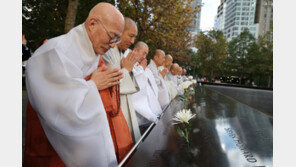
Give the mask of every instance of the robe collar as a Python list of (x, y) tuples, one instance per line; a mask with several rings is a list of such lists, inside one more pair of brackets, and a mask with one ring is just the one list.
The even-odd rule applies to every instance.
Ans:
[(157, 67), (154, 61), (153, 60), (152, 58), (150, 61), (150, 63), (152, 67), (157, 69)]

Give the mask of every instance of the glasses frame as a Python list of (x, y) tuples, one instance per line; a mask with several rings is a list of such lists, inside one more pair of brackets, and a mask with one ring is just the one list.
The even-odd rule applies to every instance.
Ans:
[(108, 43), (111, 44), (115, 43), (116, 45), (120, 43), (121, 43), (120, 37), (116, 35), (113, 37), (112, 37), (107, 29), (100, 19), (96, 19), (96, 21), (100, 22), (103, 27), (105, 30), (110, 39)]

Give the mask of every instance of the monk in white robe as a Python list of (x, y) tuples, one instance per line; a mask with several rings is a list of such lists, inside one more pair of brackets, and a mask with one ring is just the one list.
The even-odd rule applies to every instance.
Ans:
[(136, 54), (138, 64), (134, 67), (133, 72), (135, 79), (139, 85), (140, 91), (132, 95), (133, 104), (136, 111), (139, 125), (140, 126), (141, 134), (143, 134), (146, 129), (152, 123), (150, 122), (155, 122), (157, 121), (157, 117), (162, 113), (162, 110), (160, 105), (158, 101), (158, 89), (153, 76), (152, 72), (148, 69), (146, 68), (147, 64), (147, 62), (146, 57), (149, 51), (148, 45), (142, 41), (138, 41), (134, 48), (134, 51)]
[(182, 95), (184, 94), (184, 90), (183, 89), (179, 87), (180, 83), (183, 83), (179, 81), (181, 80), (179, 80), (177, 75), (179, 71), (179, 65), (176, 63), (174, 63), (171, 67), (171, 68), (170, 72), (166, 75), (167, 80), (169, 80), (173, 82), (178, 94), (178, 95)]
[(182, 67), (179, 66), (178, 68), (177, 77), (177, 82), (179, 86), (183, 81), (182, 74), (183, 70)]
[(173, 58), (170, 54), (167, 54), (166, 56), (165, 54), (165, 58), (164, 67), (168, 69), (168, 71), (164, 78), (164, 79), (166, 82), (169, 89), (170, 96), (170, 100), (172, 100), (177, 96), (178, 92), (176, 87), (174, 83), (169, 79), (168, 78), (169, 74), (171, 73), (170, 70), (172, 65), (173, 59)]
[(182, 82), (185, 82), (187, 80), (186, 73), (187, 72), (186, 69), (183, 69), (182, 74)]
[[(104, 66), (97, 68), (101, 56), (110, 48), (115, 46), (116, 41), (118, 41), (124, 29), (124, 19), (122, 15), (113, 5), (106, 3), (100, 3), (91, 10), (85, 23), (74, 28), (67, 34), (51, 39), (45, 44), (40, 47), (29, 60), (26, 71), (26, 81), (29, 101), (36, 112), (46, 135), (50, 143), (58, 154), (66, 166), (85, 166), (89, 167), (104, 166), (117, 166), (117, 160), (106, 113), (100, 94), (98, 90), (104, 90), (119, 84), (122, 74), (119, 69), (109, 70)], [(87, 76), (91, 76), (88, 81), (84, 80)], [(130, 134), (126, 133), (127, 138), (129, 134), (131, 140)], [(121, 141), (121, 146), (125, 143)]]
[(168, 87), (164, 78), (168, 70), (165, 68), (159, 72), (158, 69), (159, 66), (163, 66), (165, 58), (165, 52), (159, 49), (156, 49), (155, 53), (148, 66), (147, 66), (151, 71), (152, 72), (159, 90), (158, 93), (158, 99), (161, 106), (163, 108), (169, 104), (170, 102), (169, 88)]
[(123, 52), (127, 50), (130, 45), (134, 43), (136, 37), (138, 32), (137, 27), (135, 23), (132, 19), (125, 17), (125, 24), (123, 33), (121, 37), (121, 42), (116, 46), (108, 51), (103, 57), (106, 62), (107, 67), (111, 69), (120, 68), (123, 73), (123, 77), (120, 81), (120, 96), (121, 108), (128, 125), (130, 132), (132, 135), (134, 142), (138, 141), (141, 136), (138, 123), (137, 118), (132, 100), (131, 95), (139, 90), (138, 86), (133, 77), (132, 70), (136, 62), (136, 58), (134, 54), (131, 53), (125, 57)]

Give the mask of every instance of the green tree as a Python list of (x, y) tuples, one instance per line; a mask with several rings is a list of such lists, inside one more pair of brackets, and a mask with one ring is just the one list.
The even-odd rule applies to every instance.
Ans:
[(211, 30), (211, 31), (206, 32), (202, 32), (198, 35), (197, 36), (196, 40), (195, 45), (198, 50), (197, 54), (192, 59), (192, 66), (196, 65), (198, 69), (197, 70), (199, 71), (199, 75), (204, 76), (209, 76), (210, 78), (211, 79), (217, 77), (222, 74), (223, 70), (223, 62), (225, 61), (226, 57), (226, 45), (227, 47), (226, 39), (223, 35), (222, 31)]
[(190, 58), (187, 53), (191, 45), (192, 37), (188, 29), (193, 26), (195, 21), (196, 15), (200, 6), (194, 7), (190, 6), (193, 0), (131, 0), (126, 0), (124, 1), (118, 1), (118, 6), (120, 10), (124, 15), (133, 19), (137, 23), (138, 29), (138, 35), (137, 39), (146, 42), (149, 46), (149, 53), (148, 58), (151, 58), (152, 54), (156, 48), (163, 49), (167, 53), (171, 54), (174, 58), (174, 61), (179, 63), (181, 65), (186, 65), (186, 62), (190, 62)]
[[(66, 18), (67, 12), (73, 13), (69, 19), (69, 23), (71, 20), (71, 25), (68, 26), (67, 30), (72, 28), (75, 24), (76, 25), (83, 23), (87, 17), (89, 12), (91, 8), (103, 0), (95, 0), (79, 1), (77, 9), (77, 14), (70, 11), (76, 10), (74, 5), (68, 5), (68, 1), (62, 0), (22, 0), (22, 26), (23, 24), (22, 30), (25, 35), (29, 45), (33, 51), (36, 49), (38, 44), (42, 39), (50, 37), (50, 38), (55, 37), (61, 35), (65, 33), (65, 25), (68, 24), (68, 21), (66, 23)], [(108, 2), (114, 4), (113, 0), (106, 0), (103, 2)], [(73, 26), (73, 19), (76, 22)], [(68, 0), (72, 2), (74, 0)]]
[(259, 48), (261, 56), (261, 63), (259, 69), (260, 72), (268, 77), (268, 81), (267, 85), (268, 87), (272, 87), (273, 69), (273, 28), (271, 28), (271, 30), (266, 32), (263, 36), (259, 36), (258, 41)]
[(235, 38), (230, 41), (227, 48), (228, 49), (228, 53), (227, 64), (230, 70), (229, 73), (235, 75), (237, 75), (240, 79), (240, 84), (242, 83), (242, 79), (251, 75), (251, 71), (250, 69), (253, 64), (251, 63), (252, 57), (255, 57), (257, 53), (256, 51), (253, 51), (253, 49), (256, 49), (256, 40), (254, 36), (250, 33), (248, 29), (243, 29), (245, 30)]

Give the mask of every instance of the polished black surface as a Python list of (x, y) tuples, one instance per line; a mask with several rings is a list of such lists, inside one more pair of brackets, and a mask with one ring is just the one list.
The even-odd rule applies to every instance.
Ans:
[(271, 90), (263, 90), (248, 88), (229, 87), (227, 86), (208, 85), (204, 85), (205, 87), (223, 94), (238, 101), (256, 109), (269, 115), (269, 116), (273, 116), (273, 91)]
[(204, 167), (219, 167), (262, 166), (273, 166), (273, 122), (272, 118), (255, 109), (250, 107), (235, 100), (228, 98), (221, 94), (203, 87), (197, 86), (190, 105), (191, 111), (197, 115), (191, 122), (193, 126), (190, 131), (189, 138), (190, 141), (188, 145), (184, 138), (180, 137), (176, 131), (176, 127), (181, 125), (172, 125), (172, 119), (176, 112), (183, 109), (183, 102), (178, 98), (174, 99), (163, 115), (160, 120), (132, 155), (125, 165), (131, 167), (154, 166), (162, 166), (173, 167), (177, 166), (188, 167)]

